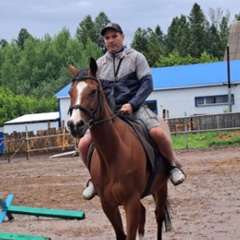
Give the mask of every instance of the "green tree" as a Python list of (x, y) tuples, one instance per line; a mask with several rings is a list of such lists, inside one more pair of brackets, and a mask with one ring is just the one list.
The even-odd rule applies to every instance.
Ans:
[(4, 47), (1, 51), (1, 56), (0, 61), (1, 59), (0, 74), (0, 86), (3, 87), (11, 89), (12, 91), (16, 91), (19, 83), (19, 79), (18, 77), (19, 71), (17, 67), (16, 67), (20, 59), (21, 50), (18, 47), (15, 42), (12, 42)]
[(24, 48), (22, 51), (20, 56), (21, 56), (20, 60), (17, 65), (18, 70), (19, 68), (19, 72), (18, 76), (19, 78), (19, 83), (18, 88), (16, 92), (14, 91), (17, 94), (21, 94), (30, 95), (32, 94), (32, 90), (37, 87), (39, 83), (45, 79), (44, 71), (45, 65), (51, 59), (46, 60), (45, 52), (42, 46), (43, 46), (43, 41), (42, 41), (38, 39), (29, 38), (25, 41)]
[(30, 37), (32, 37), (31, 34), (26, 30), (28, 29), (22, 28), (19, 33), (18, 36), (19, 37), (15, 40), (18, 46), (22, 49), (24, 48), (24, 44), (26, 40)]
[(217, 30), (219, 30), (221, 22), (221, 20), (223, 16), (223, 10), (220, 8), (215, 9), (215, 10), (212, 8), (210, 8), (208, 13), (211, 23), (211, 25), (214, 25)]
[(4, 48), (8, 43), (5, 39), (1, 39), (0, 42), (0, 48)]
[(57, 80), (59, 76), (60, 69), (68, 65), (69, 54), (71, 56), (72, 53), (68, 51), (69, 42), (71, 41), (71, 37), (70, 32), (69, 30), (64, 28), (61, 32), (53, 38), (53, 43), (49, 48), (49, 57), (48, 57), (51, 62), (51, 69), (49, 64), (48, 68), (47, 69), (45, 65), (45, 70), (49, 73), (46, 79), (47, 79), (49, 83), (51, 80)]
[(178, 39), (176, 39), (176, 33), (178, 30), (178, 17), (174, 17), (167, 31), (166, 39), (165, 44), (166, 42), (166, 50), (167, 50), (166, 54), (168, 54), (174, 51), (175, 49), (176, 51), (176, 41), (178, 41)]
[(209, 28), (208, 24), (209, 25), (203, 12), (199, 5), (195, 3), (188, 18), (189, 20), (189, 41), (188, 52), (191, 56), (196, 58), (200, 57), (202, 52), (206, 50), (206, 46), (208, 46), (207, 32)]
[(183, 15), (182, 14), (180, 18), (176, 17), (173, 20), (169, 28), (168, 29), (168, 33), (166, 37), (166, 43), (167, 53), (171, 53), (173, 51), (178, 51), (181, 56), (186, 56), (188, 53), (187, 48), (188, 50), (189, 42), (189, 25), (187, 21), (187, 17)]
[(219, 61), (219, 59), (210, 54), (205, 51), (201, 54), (201, 55), (199, 59), (198, 58), (198, 63), (206, 63), (215, 62)]
[(219, 8), (218, 8), (214, 11), (211, 7), (209, 11), (209, 16), (212, 23), (212, 25), (209, 31), (209, 40), (210, 38), (209, 46), (209, 50), (208, 48), (209, 53), (215, 56), (219, 59), (223, 59), (226, 47), (229, 34), (229, 29), (230, 13), (228, 9), (224, 15), (224, 12)]
[(58, 80), (63, 72), (62, 69), (67, 67), (69, 63), (69, 57), (70, 53), (68, 49), (69, 44), (68, 44), (71, 39), (70, 33), (68, 29), (63, 28), (59, 33), (59, 34), (52, 38), (48, 35), (45, 35), (43, 40), (35, 39), (30, 38), (26, 40), (24, 49), (21, 54), (21, 60), (18, 64), (18, 68), (21, 69), (19, 76), (21, 84), (18, 87), (17, 94), (24, 94), (34, 96), (40, 98), (43, 96), (50, 97), (54, 95), (63, 85), (67, 81), (59, 82)]
[(3, 126), (4, 122), (8, 121), (17, 117), (27, 114), (57, 111), (58, 107), (57, 106), (57, 99), (54, 97), (47, 98), (43, 97), (39, 99), (37, 98), (27, 96), (19, 95), (15, 95), (12, 91), (7, 88), (4, 88), (0, 87), (0, 126)]
[(151, 28), (148, 28), (148, 49), (149, 50), (144, 53), (147, 59), (150, 66), (151, 67), (155, 67), (158, 60), (159, 56), (165, 54), (164, 39), (163, 33), (162, 32), (159, 26), (157, 26), (154, 32)]
[(227, 15), (223, 17), (220, 24), (220, 39), (222, 54), (222, 58), (223, 58), (227, 44), (228, 40), (230, 26), (229, 28), (229, 16), (231, 15)]
[(98, 34), (95, 23), (90, 15), (87, 15), (84, 19), (79, 25), (79, 26), (76, 31), (76, 35), (80, 42), (85, 46), (86, 46), (88, 39), (88, 38), (92, 40), (92, 42), (97, 42), (98, 38)]
[(110, 21), (109, 19), (104, 12), (100, 12), (98, 16), (97, 16), (95, 20), (96, 36), (96, 42), (93, 42), (99, 46), (103, 53), (104, 51), (105, 53), (105, 46), (103, 38), (100, 33), (101, 31)]
[[(88, 66), (89, 58), (92, 57), (96, 59), (102, 55), (105, 49), (103, 39), (99, 31), (110, 21), (104, 12), (100, 12), (94, 22), (89, 14), (80, 24), (73, 39), (68, 29), (64, 28), (58, 34), (53, 37), (47, 34), (41, 39), (34, 38), (28, 33), (26, 29), (21, 29), (18, 39), (8, 43), (4, 40), (0, 41), (0, 85), (6, 93), (10, 94), (10, 99), (5, 97), (0, 99), (2, 101), (12, 102), (8, 106), (15, 111), (8, 112), (5, 108), (0, 110), (3, 117), (8, 120), (21, 115), (34, 112), (55, 109), (57, 103), (54, 94), (66, 85), (71, 78), (68, 67), (70, 63), (80, 69)], [(168, 30), (167, 35), (164, 35), (159, 25), (154, 30), (150, 28), (144, 29), (138, 28), (135, 33), (133, 40), (130, 46), (143, 53), (146, 57), (151, 67), (169, 66), (195, 63), (216, 61), (223, 56), (227, 43), (229, 27), (229, 11), (225, 14), (219, 9), (216, 11), (212, 10), (211, 24), (208, 22), (199, 5), (194, 4), (189, 17), (183, 15), (174, 18)], [(240, 14), (235, 16), (237, 20)], [(13, 94), (9, 93), (9, 88)]]
[(161, 29), (161, 28), (158, 24), (155, 29), (155, 34), (156, 32), (157, 39), (159, 43), (164, 44), (165, 40), (165, 36), (162, 30)]
[(174, 51), (167, 56), (165, 56), (161, 55), (157, 63), (157, 67), (173, 66), (184, 65), (202, 63), (215, 62), (219, 59), (209, 54), (205, 51), (201, 54), (200, 58), (195, 58), (189, 55), (189, 54), (185, 56), (181, 56), (178, 51)]
[(177, 51), (172, 51), (174, 52), (170, 53), (166, 56), (161, 55), (158, 60), (156, 67), (160, 67), (171, 66), (185, 65), (190, 64), (197, 63), (196, 59), (195, 58), (190, 56), (191, 55), (184, 56), (184, 57), (180, 55), (181, 54)]
[(145, 55), (148, 51), (149, 50), (148, 47), (148, 43), (149, 41), (148, 36), (148, 32), (146, 30), (139, 28), (138, 28), (135, 33), (134, 36), (133, 40), (131, 44), (131, 47), (144, 54)]
[(240, 21), (240, 11), (239, 13), (234, 15), (236, 16), (234, 17), (235, 21)]
[(164, 37), (162, 32), (159, 26), (157, 26), (154, 32), (151, 28), (148, 28), (147, 30), (139, 28), (137, 30), (135, 33), (133, 41), (131, 44), (131, 47), (142, 53), (146, 58), (147, 59), (150, 66), (150, 67), (154, 67), (155, 66), (160, 54), (164, 54), (165, 50), (163, 42)]
[(219, 33), (217, 29), (213, 23), (209, 30), (207, 34), (208, 38), (208, 42), (209, 44), (206, 48), (208, 53), (213, 55), (220, 59), (223, 57), (223, 54), (221, 46), (220, 38)]
[(82, 58), (80, 64), (79, 63), (80, 68), (85, 68), (89, 66), (89, 61), (91, 57), (95, 59), (98, 59), (102, 54), (102, 52), (100, 48), (93, 42), (91, 41), (93, 40), (89, 39), (88, 38), (86, 46), (83, 52)]
[(76, 36), (79, 40), (84, 46), (85, 47), (89, 39), (99, 47), (102, 51), (103, 54), (105, 51), (105, 47), (103, 38), (100, 33), (101, 31), (110, 21), (106, 14), (104, 12), (100, 12), (98, 16), (95, 19), (95, 21), (93, 21), (91, 16), (89, 15), (88, 14), (80, 24), (79, 22), (79, 26), (76, 31)]

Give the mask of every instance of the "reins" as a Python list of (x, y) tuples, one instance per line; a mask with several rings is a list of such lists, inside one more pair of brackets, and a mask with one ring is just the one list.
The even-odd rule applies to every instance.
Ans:
[(106, 122), (111, 121), (112, 121), (122, 112), (120, 110), (111, 117), (97, 121), (94, 121), (94, 125), (95, 125)]

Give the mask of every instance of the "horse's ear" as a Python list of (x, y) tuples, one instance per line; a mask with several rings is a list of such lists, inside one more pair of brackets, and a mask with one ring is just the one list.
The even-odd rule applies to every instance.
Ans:
[(89, 66), (91, 74), (94, 76), (96, 76), (97, 68), (97, 64), (94, 58), (90, 58), (90, 62)]
[(72, 76), (75, 76), (77, 74), (77, 70), (74, 66), (70, 64), (69, 67), (69, 69), (72, 74)]

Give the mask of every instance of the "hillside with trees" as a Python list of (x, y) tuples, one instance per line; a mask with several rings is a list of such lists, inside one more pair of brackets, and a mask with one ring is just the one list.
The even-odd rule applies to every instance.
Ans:
[[(100, 12), (98, 16), (94, 19), (88, 14), (79, 25), (76, 30), (75, 36), (71, 36), (70, 32), (67, 28), (63, 28), (57, 35), (53, 36), (47, 34), (41, 39), (35, 38), (29, 33), (27, 29), (22, 28), (19, 33), (18, 38), (8, 42), (0, 37), (0, 127), (4, 122), (25, 114), (54, 111), (58, 111), (57, 100), (54, 96), (58, 91), (68, 84), (71, 78), (68, 68), (68, 64), (72, 64), (80, 69), (88, 66), (89, 57), (92, 57), (96, 59), (105, 53), (105, 49), (103, 40), (101, 36), (100, 31), (107, 23), (111, 21), (104, 12)], [(127, 47), (132, 47), (141, 52), (145, 55), (151, 67), (159, 67), (217, 61), (222, 61), (223, 59), (228, 37), (230, 24), (229, 20), (230, 12), (224, 12), (218, 8), (215, 10), (209, 8), (208, 19), (198, 4), (194, 4), (189, 16), (182, 15), (173, 19), (165, 35), (162, 31), (160, 25), (157, 25), (155, 29), (148, 28), (144, 29), (140, 28), (136, 29), (132, 43)], [(235, 15), (235, 20), (240, 20), (240, 13)]]

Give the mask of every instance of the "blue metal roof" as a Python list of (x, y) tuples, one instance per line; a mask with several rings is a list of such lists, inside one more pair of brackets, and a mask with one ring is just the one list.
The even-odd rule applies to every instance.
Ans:
[(58, 98), (68, 98), (69, 97), (69, 93), (68, 92), (70, 88), (72, 83), (70, 81), (70, 83), (54, 95)]
[[(175, 88), (196, 86), (207, 85), (213, 85), (227, 83), (228, 81), (227, 64), (227, 60), (222, 62), (218, 62), (198, 64), (187, 65), (156, 68), (151, 69), (153, 77), (154, 90), (168, 88)], [(231, 82), (240, 81), (240, 60), (234, 60), (230, 62), (230, 78)]]
[[(153, 78), (153, 84), (154, 90), (177, 88), (189, 87), (205, 85), (210, 85), (227, 84), (228, 80), (227, 61), (220, 62), (206, 63), (200, 64), (196, 64), (176, 66), (167, 67), (153, 68), (151, 70)], [(230, 63), (230, 78), (231, 82), (240, 82), (240, 60), (231, 60)], [(70, 83), (54, 95), (58, 98), (64, 98), (69, 97), (68, 90), (70, 89), (71, 83)]]

